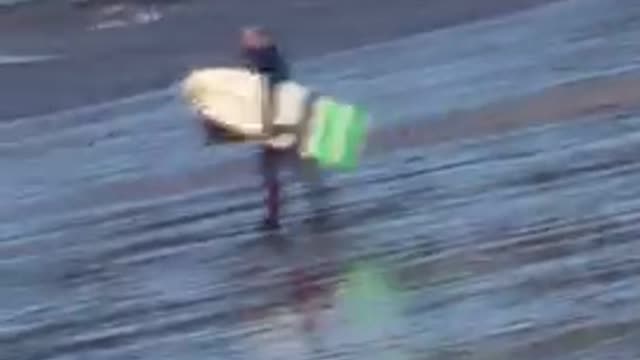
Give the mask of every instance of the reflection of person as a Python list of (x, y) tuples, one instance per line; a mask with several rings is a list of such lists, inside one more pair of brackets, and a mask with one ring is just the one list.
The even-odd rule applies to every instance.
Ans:
[(266, 233), (265, 242), (270, 245), (279, 257), (278, 261), (286, 267), (287, 290), (287, 308), (296, 318), (297, 333), (306, 344), (311, 351), (319, 351), (325, 344), (325, 331), (328, 330), (327, 325), (331, 326), (331, 318), (327, 316), (335, 300), (337, 280), (340, 276), (340, 260), (338, 254), (338, 243), (331, 236), (316, 237), (316, 232), (312, 227), (306, 238), (311, 240), (307, 242), (302, 242), (287, 238), (280, 233)]
[(303, 269), (293, 269), (291, 272), (292, 298), (293, 303), (296, 309), (303, 317), (302, 330), (306, 333), (313, 333), (316, 329), (316, 318), (323, 305), (330, 303), (333, 294), (331, 286), (321, 285), (322, 277), (318, 274), (309, 273)]

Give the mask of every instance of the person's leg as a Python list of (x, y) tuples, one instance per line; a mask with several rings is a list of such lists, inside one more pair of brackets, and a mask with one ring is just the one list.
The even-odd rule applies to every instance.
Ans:
[[(322, 171), (317, 161), (313, 158), (301, 158), (298, 153), (296, 159), (297, 173), (300, 180), (304, 183), (314, 212), (318, 212), (326, 204), (328, 191)], [(296, 131), (297, 135), (297, 147), (302, 146), (308, 140), (310, 123), (313, 111), (313, 106), (319, 95), (312, 91), (305, 99), (305, 103), (303, 109)]]
[(278, 175), (279, 157), (278, 151), (271, 149), (267, 147), (263, 147), (261, 154), (261, 171), (263, 176), (264, 186), (266, 193), (265, 203), (266, 209), (266, 213), (263, 224), (266, 228), (275, 228), (279, 227), (280, 203), (280, 184)]
[(305, 186), (307, 194), (306, 195), (311, 207), (311, 211), (314, 213), (311, 225), (317, 228), (316, 230), (320, 231), (322, 226), (326, 224), (328, 217), (327, 207), (330, 201), (330, 190), (327, 184), (320, 167), (314, 159), (298, 159), (298, 173)]
[[(263, 175), (266, 194), (265, 202), (267, 213), (264, 219), (263, 225), (268, 228), (275, 228), (279, 227), (280, 202), (280, 184), (278, 175), (281, 158), (281, 154), (276, 150), (265, 146), (262, 148), (261, 161), (261, 170)], [(267, 136), (273, 136), (274, 132), (274, 117), (275, 113), (274, 100), (274, 89), (275, 85), (272, 78), (269, 74), (263, 74), (263, 79), (262, 115), (263, 133)]]

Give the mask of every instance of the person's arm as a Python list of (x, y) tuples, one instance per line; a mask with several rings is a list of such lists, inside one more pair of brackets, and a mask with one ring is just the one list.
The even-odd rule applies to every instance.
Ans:
[(274, 110), (275, 106), (276, 96), (275, 92), (277, 83), (288, 79), (289, 75), (289, 68), (285, 61), (281, 56), (277, 47), (273, 46), (258, 48), (246, 49), (244, 53), (244, 60), (247, 68), (261, 76), (260, 100), (261, 106), (261, 120), (264, 137), (271, 138), (274, 134), (274, 118), (276, 115)]
[(278, 74), (278, 78), (280, 81), (284, 81), (288, 80), (292, 77), (290, 65), (286, 58), (279, 49), (276, 49), (277, 69)]
[(272, 99), (272, 95), (271, 82), (269, 78), (268, 74), (260, 73), (260, 98), (261, 110), (260, 112), (262, 128), (262, 133), (265, 138), (271, 138), (273, 134), (273, 122)]
[(270, 95), (269, 82), (269, 75), (268, 71), (265, 71), (265, 59), (267, 59), (264, 49), (250, 48), (242, 48), (239, 55), (241, 66), (251, 72), (260, 76), (260, 87), (259, 92), (260, 100), (260, 121), (262, 125), (262, 134), (264, 138), (269, 138), (273, 132), (273, 128), (270, 113), (269, 99)]

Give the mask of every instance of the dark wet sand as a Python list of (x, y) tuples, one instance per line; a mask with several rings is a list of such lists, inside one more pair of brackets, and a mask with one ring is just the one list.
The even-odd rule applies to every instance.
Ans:
[[(526, 96), (502, 101), (468, 111), (455, 112), (428, 122), (415, 122), (379, 128), (372, 132), (365, 155), (369, 159), (377, 159), (413, 151), (419, 152), (449, 144), (455, 147), (456, 143), (494, 137), (500, 138), (530, 127), (534, 129), (551, 125), (593, 123), (595, 118), (604, 123), (630, 116), (640, 111), (640, 72), (631, 71), (615, 75), (570, 83)], [(247, 187), (254, 179), (251, 175), (256, 168), (254, 157), (248, 154), (233, 159), (220, 161), (213, 164), (200, 164), (184, 173), (179, 173), (166, 177), (159, 177), (151, 175), (138, 177), (130, 181), (109, 182), (101, 186), (91, 186), (91, 196), (83, 194), (59, 197), (51, 196), (52, 201), (39, 201), (30, 206), (14, 206), (10, 213), (12, 217), (34, 216), (40, 213), (53, 213), (61, 211), (96, 209), (121, 203), (150, 201), (162, 197), (179, 195), (186, 191), (193, 192), (207, 189), (213, 186), (224, 187), (232, 183)], [(34, 154), (15, 152), (14, 157), (29, 157), (39, 153)]]
[(414, 123), (386, 128), (375, 133), (372, 137), (369, 153), (383, 155), (398, 149), (413, 147), (432, 146), (443, 143), (490, 136), (499, 136), (528, 127), (536, 127), (567, 122), (584, 121), (599, 117), (604, 121), (626, 116), (640, 110), (640, 71), (629, 71), (614, 75), (567, 83), (556, 87), (525, 96), (498, 102), (468, 111), (457, 111), (429, 123)]
[(392, 3), (364, 0), (311, 0), (307, 1), (269, 0), (269, 5), (251, 0), (235, 1), (189, 1), (186, 6), (167, 9), (167, 17), (161, 21), (145, 26), (94, 32), (84, 31), (90, 18), (87, 11), (81, 11), (53, 2), (46, 2), (42, 5), (27, 5), (12, 11), (0, 12), (0, 49), (40, 53), (59, 53), (69, 57), (64, 60), (43, 64), (0, 66), (0, 83), (2, 87), (2, 100), (0, 104), (0, 120), (37, 114), (119, 98), (167, 85), (179, 78), (192, 66), (230, 63), (234, 54), (237, 28), (247, 23), (262, 23), (273, 28), (282, 38), (287, 50), (294, 59), (381, 41), (507, 13), (547, 3), (554, 0), (485, 0), (481, 2), (470, 2), (466, 0), (397, 0)]
[[(541, 117), (556, 125), (503, 136), (481, 137), (492, 132), (478, 128), (471, 142), (425, 147), (465, 135), (464, 125), (441, 136), (429, 137), (438, 127), (414, 126), (412, 130), (423, 137), (395, 137), (395, 153), (386, 153), (340, 181), (327, 224), (311, 227), (320, 215), (306, 204), (305, 194), (288, 187), (286, 230), (268, 235), (254, 230), (260, 202), (257, 192), (251, 192), (253, 177), (236, 163), (198, 171), (196, 164), (185, 173), (162, 177), (138, 172), (133, 184), (103, 180), (106, 187), (82, 191), (76, 199), (60, 196), (59, 208), (43, 205), (14, 212), (17, 234), (3, 242), (0, 286), (9, 296), (2, 298), (0, 354), (16, 360), (65, 359), (79, 356), (106, 360), (126, 358), (243, 359), (310, 358), (351, 359), (373, 358), (385, 345), (402, 352), (391, 359), (552, 359), (565, 360), (637, 359), (640, 334), (638, 240), (640, 166), (635, 155), (640, 147), (640, 79), (634, 74), (579, 83), (481, 109), (476, 113), (459, 114), (461, 120), (497, 119), (501, 130), (514, 130), (507, 119), (546, 104), (527, 119), (538, 124)], [(332, 320), (342, 308), (334, 287), (357, 258), (371, 258), (379, 269), (393, 274), (394, 285), (404, 292), (403, 317), (390, 317), (386, 326), (398, 329), (399, 339), (373, 335)], [(312, 307), (299, 292), (309, 288), (319, 288), (310, 298), (328, 305), (317, 310), (318, 329), (304, 331), (302, 325)], [(298, 289), (298, 270), (313, 276)]]

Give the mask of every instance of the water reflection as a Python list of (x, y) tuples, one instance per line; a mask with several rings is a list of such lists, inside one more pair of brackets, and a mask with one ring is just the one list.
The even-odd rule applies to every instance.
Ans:
[(392, 281), (390, 268), (385, 268), (383, 260), (373, 256), (355, 258), (349, 255), (349, 238), (339, 232), (331, 232), (331, 217), (326, 212), (315, 212), (302, 228), (291, 231), (272, 231), (263, 233), (257, 246), (268, 250), (256, 253), (269, 254), (281, 265), (281, 271), (277, 272), (278, 279), (269, 283), (282, 283), (282, 297), (269, 306), (242, 312), (242, 320), (255, 331), (245, 339), (258, 358), (275, 359), (292, 356), (305, 358), (327, 356), (340, 358), (348, 354), (366, 356), (373, 359), (401, 359), (405, 350), (400, 343), (401, 332), (405, 331), (402, 319), (403, 303), (399, 296), (398, 285)]

